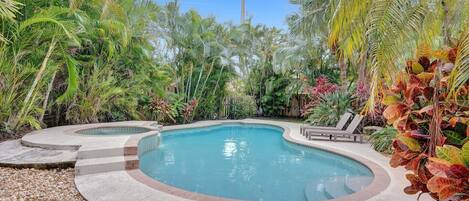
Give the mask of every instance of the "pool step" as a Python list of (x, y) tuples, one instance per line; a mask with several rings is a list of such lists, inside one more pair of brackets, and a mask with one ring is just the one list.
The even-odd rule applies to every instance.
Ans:
[(86, 159), (81, 159), (76, 162), (75, 167), (75, 171), (76, 175), (83, 175), (99, 173), (114, 171), (119, 171), (129, 169), (138, 168), (138, 162), (137, 157), (133, 156), (134, 157), (115, 156), (113, 157), (94, 158)]
[(347, 189), (352, 192), (357, 192), (364, 189), (366, 187), (372, 182), (373, 178), (373, 177), (362, 176), (359, 176), (355, 177), (351, 177), (345, 180), (345, 184), (344, 184)]
[(305, 197), (307, 201), (320, 200), (326, 200), (333, 199), (333, 198), (327, 195), (324, 190), (324, 186), (323, 182), (317, 180), (309, 183), (305, 186)]
[(373, 178), (371, 177), (361, 176), (357, 176), (351, 177), (345, 176), (347, 177), (335, 177), (325, 182), (324, 181), (323, 187), (324, 193), (328, 200), (329, 199), (333, 199), (345, 196), (356, 192), (362, 190), (372, 182)]
[(329, 197), (331, 199), (342, 197), (349, 194), (353, 193), (353, 190), (352, 192), (345, 188), (344, 183), (345, 185), (345, 177), (334, 177), (324, 183), (324, 192), (328, 198)]
[(92, 148), (88, 148), (82, 147), (79, 151), (76, 158), (81, 159), (101, 158), (123, 156), (124, 154), (124, 148), (112, 148), (106, 149)]

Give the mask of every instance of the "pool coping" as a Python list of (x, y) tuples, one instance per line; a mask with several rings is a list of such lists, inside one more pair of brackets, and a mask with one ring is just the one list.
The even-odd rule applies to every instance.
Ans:
[[(374, 162), (363, 157), (351, 153), (347, 153), (334, 148), (318, 145), (309, 144), (303, 141), (293, 138), (291, 130), (288, 126), (267, 122), (250, 122), (246, 120), (226, 120), (222, 121), (211, 122), (203, 125), (188, 124), (175, 126), (171, 128), (163, 127), (163, 131), (181, 130), (191, 128), (200, 128), (209, 127), (226, 124), (248, 124), (265, 125), (282, 128), (283, 132), (282, 137), (288, 142), (329, 152), (351, 159), (358, 162), (368, 168), (373, 173), (374, 177), (372, 183), (370, 184), (362, 190), (339, 198), (331, 199), (328, 201), (339, 201), (362, 200), (370, 199), (382, 192), (390, 185), (391, 179), (386, 170)], [(125, 142), (124, 155), (126, 173), (135, 180), (153, 189), (186, 199), (202, 201), (233, 201), (237, 199), (232, 199), (208, 195), (189, 191), (178, 188), (161, 182), (148, 176), (140, 170), (139, 166), (138, 149), (138, 145), (141, 140), (149, 136), (160, 135), (160, 133), (157, 134), (153, 133), (151, 134), (143, 134), (132, 136)]]

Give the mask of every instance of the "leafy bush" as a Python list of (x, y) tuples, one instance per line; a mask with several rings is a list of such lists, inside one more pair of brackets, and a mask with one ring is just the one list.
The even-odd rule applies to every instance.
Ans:
[[(407, 194), (428, 193), (436, 200), (469, 200), (469, 109), (468, 105), (469, 91), (469, 83), (464, 83), (455, 93), (455, 97), (447, 97), (451, 92), (449, 88), (450, 73), (457, 56), (457, 49), (452, 49), (448, 51), (439, 51), (423, 54), (417, 59), (407, 62), (407, 73), (403, 73), (389, 90), (385, 92), (383, 103), (388, 106), (383, 113), (389, 124), (391, 124), (397, 129), (398, 133), (393, 143), (394, 152), (389, 165), (393, 167), (403, 166), (411, 172), (405, 176), (412, 184), (404, 189)], [(437, 58), (432, 63), (430, 55)]]
[(370, 141), (372, 146), (375, 150), (383, 153), (390, 154), (392, 153), (392, 143), (394, 138), (396, 137), (397, 131), (395, 128), (391, 127), (386, 127), (386, 128), (376, 131), (370, 135)]
[(182, 110), (182, 114), (184, 119), (184, 123), (188, 123), (192, 122), (193, 118), (193, 113), (198, 104), (198, 100), (197, 99), (193, 99), (188, 102), (189, 103), (184, 104), (184, 106)]
[(304, 89), (304, 93), (306, 93), (307, 94), (309, 98), (309, 102), (303, 107), (302, 111), (302, 115), (305, 116), (307, 115), (309, 110), (316, 106), (320, 101), (320, 97), (323, 95), (332, 93), (337, 91), (338, 87), (336, 84), (329, 82), (329, 80), (326, 76), (320, 75), (322, 76), (318, 76), (315, 80), (315, 87), (307, 86)]
[(307, 118), (306, 121), (314, 125), (327, 126), (331, 126), (336, 124), (339, 120), (341, 115), (346, 112), (349, 107), (350, 109), (351, 100), (352, 102), (350, 95), (347, 93), (340, 92), (331, 93), (322, 95), (321, 94), (319, 103), (315, 106), (309, 109), (306, 113)]
[(242, 95), (240, 96), (232, 97), (230, 100), (230, 104), (228, 113), (228, 117), (232, 119), (241, 119), (251, 117), (255, 115), (256, 113), (256, 104), (254, 98), (249, 96)]
[(174, 107), (167, 101), (158, 97), (155, 97), (152, 101), (150, 105), (150, 110), (154, 112), (156, 116), (157, 121), (162, 122), (167, 122), (169, 121), (173, 123), (176, 123), (175, 117), (179, 114), (176, 108)]
[(289, 97), (286, 89), (289, 84), (290, 80), (287, 78), (279, 75), (275, 75), (268, 79), (265, 84), (265, 94), (261, 98), (261, 104), (263, 112), (266, 116), (281, 116), (282, 112), (287, 106), (289, 102), (290, 97)]

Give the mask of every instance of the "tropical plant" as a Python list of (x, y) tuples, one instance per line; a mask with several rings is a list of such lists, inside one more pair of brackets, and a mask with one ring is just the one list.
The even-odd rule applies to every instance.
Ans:
[[(25, 129), (64, 124), (146, 118), (146, 113), (138, 109), (145, 107), (140, 100), (157, 95), (162, 96), (171, 81), (167, 70), (159, 66), (151, 54), (155, 50), (149, 39), (148, 26), (155, 18), (153, 13), (157, 8), (154, 3), (127, 1), (51, 1), (46, 2), (25, 0), (16, 2), (11, 0), (0, 2), (2, 23), (1, 33), (7, 43), (0, 42), (0, 62), (3, 66), (0, 70), (0, 96), (1, 102), (0, 129), (13, 132)], [(140, 90), (128, 90), (136, 87)]]
[(380, 130), (378, 130), (374, 132), (370, 135), (369, 142), (370, 140), (371, 145), (376, 151), (388, 154), (392, 154), (392, 143), (395, 137), (396, 137), (397, 131), (395, 128), (391, 127), (388, 126)]
[[(329, 3), (330, 31), (328, 42), (330, 47), (341, 54), (345, 60), (359, 62), (359, 83), (369, 83), (370, 98), (368, 99), (367, 110), (373, 110), (376, 103), (384, 86), (391, 83), (401, 69), (399, 64), (403, 62), (405, 58), (409, 58), (412, 52), (407, 50), (415, 49), (417, 44), (426, 43), (430, 48), (434, 47), (438, 48), (453, 45), (457, 35), (467, 29), (467, 24), (469, 17), (466, 11), (469, 7), (469, 2), (456, 0), (452, 1), (442, 1), (438, 0), (422, 1), (390, 0), (334, 0)], [(460, 81), (451, 83), (453, 90), (462, 85), (468, 78), (467, 73), (457, 70), (454, 76)], [(467, 69), (467, 62), (459, 62), (455, 65), (460, 69)], [(467, 43), (460, 39), (460, 45), (467, 47)], [(461, 58), (467, 58), (467, 54), (464, 54)]]
[(308, 85), (304, 88), (304, 93), (308, 94), (309, 101), (310, 102), (306, 103), (302, 109), (302, 116), (307, 116), (309, 110), (317, 105), (321, 100), (321, 96), (323, 95), (332, 93), (337, 91), (338, 88), (336, 84), (330, 83), (328, 78), (324, 76), (320, 76), (315, 79), (314, 87), (312, 87)]
[(336, 125), (339, 120), (341, 115), (345, 113), (350, 107), (352, 101), (349, 94), (345, 92), (339, 91), (338, 92), (328, 93), (320, 95), (320, 99), (318, 103), (314, 106), (310, 108), (305, 112), (306, 122), (307, 122), (313, 125), (324, 126), (331, 126)]
[(188, 123), (192, 122), (193, 118), (193, 113), (198, 104), (198, 101), (195, 99), (194, 99), (186, 103), (182, 109), (182, 114), (184, 118), (184, 123)]
[(264, 115), (271, 116), (280, 116), (290, 100), (290, 96), (288, 96), (286, 89), (289, 83), (288, 79), (279, 75), (274, 75), (266, 80), (265, 87), (265, 94), (261, 97), (260, 102), (261, 107)]
[(173, 123), (176, 123), (175, 116), (177, 116), (178, 113), (176, 109), (170, 104), (165, 100), (162, 99), (158, 97), (157, 97), (153, 99), (150, 105), (150, 109), (155, 112), (157, 117), (157, 121), (161, 122), (165, 122), (169, 120)]
[(232, 53), (226, 48), (230, 43), (230, 36), (225, 27), (217, 23), (213, 17), (204, 18), (195, 11), (191, 10), (184, 14), (179, 12), (179, 4), (176, 2), (169, 2), (158, 14), (159, 19), (150, 30), (159, 37), (153, 42), (160, 44), (159, 49), (161, 51), (155, 53), (169, 66), (170, 74), (174, 79), (175, 94), (176, 93), (182, 96), (185, 104), (193, 105), (189, 102), (196, 99), (198, 103), (194, 105), (193, 118), (210, 118), (216, 114), (219, 110), (226, 94), (225, 90), (226, 84), (229, 80), (235, 76), (233, 65), (230, 58)]
[(235, 96), (229, 97), (229, 100), (228, 117), (232, 119), (242, 119), (254, 116), (256, 113), (257, 106), (256, 106), (254, 98), (249, 96), (243, 95), (241, 96)]
[(393, 142), (394, 151), (390, 163), (392, 167), (404, 166), (407, 170), (412, 171), (405, 176), (412, 184), (404, 189), (407, 194), (428, 193), (437, 200), (467, 200), (469, 196), (468, 189), (469, 168), (467, 154), (469, 146), (469, 83), (464, 83), (455, 98), (450, 97), (451, 87), (449, 80), (451, 72), (460, 57), (459, 48), (441, 51), (418, 51), (415, 59), (407, 62), (407, 73), (401, 73), (398, 80), (384, 94), (383, 103), (388, 106), (383, 113), (389, 124), (393, 125), (398, 131), (396, 138)]

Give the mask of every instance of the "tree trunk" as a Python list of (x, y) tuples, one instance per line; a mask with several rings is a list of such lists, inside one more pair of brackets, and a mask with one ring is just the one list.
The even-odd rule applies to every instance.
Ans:
[[(359, 98), (363, 101), (366, 100), (369, 96), (369, 87), (367, 83), (366, 66), (367, 56), (366, 51), (362, 51), (360, 55), (359, 63), (358, 76), (357, 89), (361, 90), (362, 92), (366, 92), (366, 94), (366, 96)], [(365, 94), (361, 94), (361, 95), (365, 95)]]
[(46, 91), (45, 97), (44, 99), (42, 109), (43, 107), (43, 111), (40, 117), (39, 118), (39, 123), (40, 121), (43, 125), (44, 123), (43, 121), (45, 113), (47, 109), (48, 102), (50, 94), (53, 88), (53, 83), (54, 83), (57, 72), (57, 70), (55, 70), (53, 74), (50, 82), (48, 86), (47, 93)]
[(364, 52), (361, 52), (359, 62), (359, 66), (358, 79), (358, 83), (366, 83), (366, 52), (362, 51)]
[(449, 47), (453, 46), (451, 39), (450, 33), (449, 22), (450, 24), (449, 14), (449, 10), (445, 0), (442, 0), (441, 2), (443, 9), (443, 20), (442, 31), (445, 45), (449, 46)]
[(339, 56), (339, 64), (340, 74), (341, 86), (341, 90), (345, 91), (347, 87), (347, 65), (344, 57), (340, 55)]
[(24, 101), (25, 104), (29, 102), (33, 93), (35, 90), (40, 80), (41, 80), (47, 66), (47, 64), (54, 49), (56, 44), (56, 41), (54, 37), (49, 47), (48, 51), (43, 61), (39, 70), (36, 75), (32, 85), (28, 92), (26, 97)]
[(38, 71), (33, 82), (33, 83), (28, 92), (25, 99), (24, 98), (23, 104), (20, 111), (18, 115), (13, 121), (12, 127), (15, 131), (16, 130), (20, 123), (22, 119), (26, 112), (27, 114), (26, 108), (28, 108), (29, 103), (31, 100), (33, 94), (46, 69), (48, 62), (53, 51), (55, 47), (57, 41), (53, 38), (50, 45), (48, 50), (39, 70)]

